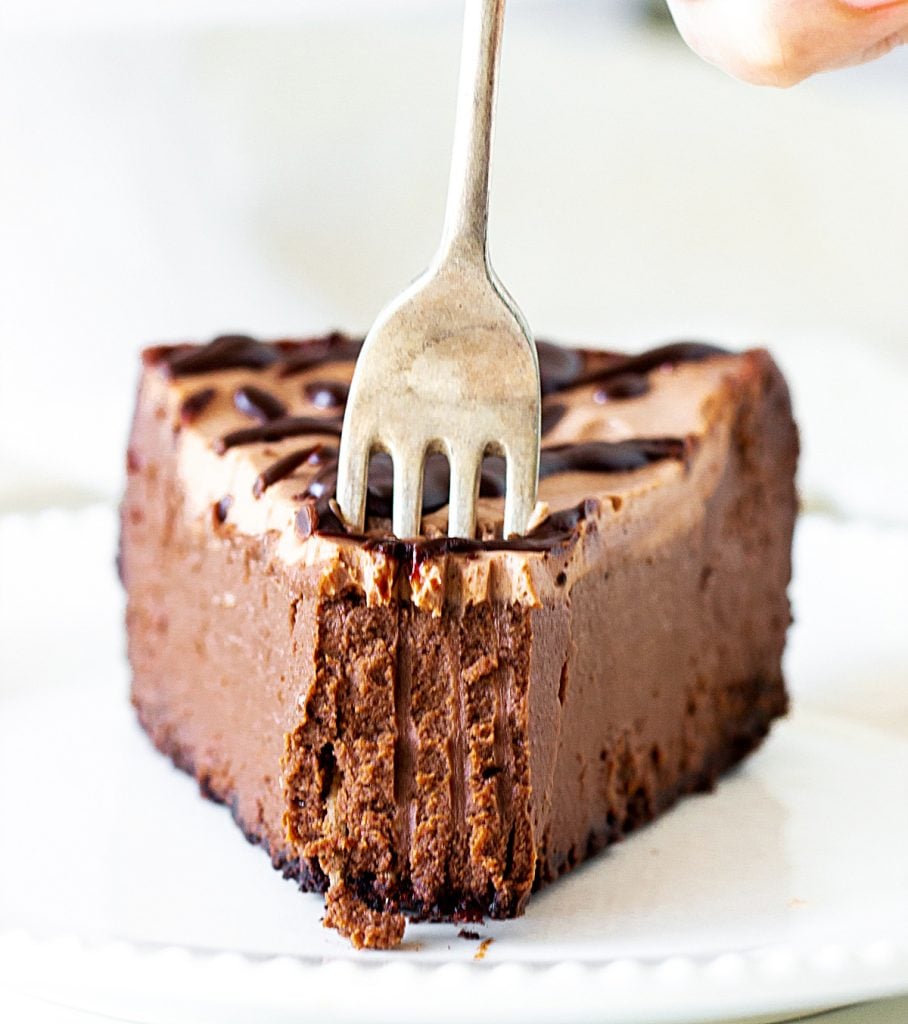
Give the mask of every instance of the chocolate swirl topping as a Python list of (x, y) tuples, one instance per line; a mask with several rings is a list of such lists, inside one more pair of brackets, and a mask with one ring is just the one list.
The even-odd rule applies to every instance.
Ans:
[[(353, 362), (358, 355), (363, 343), (338, 331), (325, 337), (305, 340), (264, 343), (245, 335), (223, 335), (201, 347), (184, 345), (156, 346), (146, 350), (143, 358), (148, 365), (161, 365), (170, 376), (179, 377), (241, 367), (261, 368), (279, 364), (279, 376), (286, 377), (330, 362)], [(701, 360), (715, 355), (728, 354), (727, 350), (711, 344), (689, 341), (674, 342), (631, 356), (600, 351), (564, 348), (544, 341), (537, 341), (537, 347), (543, 396), (626, 374), (644, 375), (660, 366)]]
[(536, 341), (539, 364), (542, 396), (570, 388), (580, 381), (586, 368), (587, 353), (582, 350), (565, 348), (543, 341)]
[(216, 395), (216, 389), (209, 387), (195, 392), (186, 397), (180, 407), (180, 422), (187, 425), (195, 421), (210, 404)]
[[(727, 354), (727, 350), (706, 343), (684, 341), (660, 346), (633, 356), (590, 350), (567, 349), (544, 342), (537, 342), (543, 396), (549, 396), (585, 385), (600, 384), (592, 398), (597, 402), (634, 399), (650, 390), (649, 372), (655, 369)], [(244, 335), (221, 336), (202, 348), (163, 345), (146, 351), (146, 363), (162, 364), (167, 375), (178, 377), (227, 369), (276, 367), (282, 378), (331, 362), (354, 361), (363, 343), (338, 332), (322, 338), (266, 344)], [(277, 441), (298, 436), (339, 436), (349, 387), (339, 381), (321, 380), (307, 382), (302, 393), (316, 408), (337, 410), (331, 417), (290, 416), (283, 402), (270, 392), (250, 384), (237, 389), (233, 401), (238, 410), (258, 422), (256, 426), (234, 430), (213, 443), (218, 454), (240, 445)], [(691, 441), (679, 438), (643, 438), (617, 442), (593, 441), (541, 449), (540, 478), (571, 472), (609, 473), (630, 472), (664, 459), (688, 460)], [(301, 537), (314, 532), (333, 534), (346, 532), (332, 508), (336, 486), (337, 450), (318, 443), (289, 453), (267, 467), (253, 485), (256, 498), (306, 462), (318, 461), (324, 466), (304, 492), (294, 497), (302, 502), (296, 525)], [(418, 541), (412, 552), (461, 551), (489, 548), (534, 550), (548, 548), (575, 534), (578, 523), (589, 516), (593, 501), (554, 513), (527, 536), (511, 540), (462, 541), (452, 537)], [(378, 453), (370, 461), (366, 513), (373, 518), (390, 519), (393, 488), (391, 457)], [(449, 466), (443, 455), (431, 454), (426, 459), (423, 494), (423, 514), (430, 514), (448, 504)], [(505, 462), (499, 457), (486, 457), (481, 470), (480, 497), (494, 498), (505, 495)], [(185, 400), (181, 416), (195, 417), (212, 400), (214, 389), (204, 389)], [(553, 429), (567, 411), (565, 403), (548, 400), (543, 407), (543, 434)], [(371, 544), (395, 551), (404, 541), (362, 538)]]
[(355, 361), (362, 346), (362, 340), (351, 338), (340, 332), (333, 332), (323, 338), (316, 338), (301, 342), (277, 343), (277, 347), (283, 352), (283, 361), (279, 374), (284, 377), (299, 373), (328, 362)]
[(568, 472), (617, 473), (634, 471), (652, 463), (667, 459), (687, 460), (692, 446), (688, 439), (670, 438), (641, 438), (615, 442), (595, 441), (578, 444), (557, 446), (542, 450), (540, 458), (540, 478)]
[[(711, 344), (687, 341), (676, 342), (656, 347), (634, 356), (590, 350), (564, 349), (541, 340), (537, 345), (539, 358), (542, 393), (546, 395), (597, 382), (610, 383), (614, 389), (607, 397), (625, 398), (644, 393), (649, 388), (644, 375), (660, 367), (700, 361), (712, 356), (729, 354), (727, 350)], [(625, 380), (619, 384), (617, 378), (634, 375), (641, 380)]]
[[(570, 386), (598, 382), (614, 382), (616, 378), (628, 375), (643, 375), (663, 366), (670, 367), (681, 363), (698, 362), (714, 356), (729, 354), (727, 350), (711, 344), (685, 341), (668, 344), (651, 349), (634, 356), (613, 356), (611, 364), (598, 368), (591, 366)], [(597, 353), (588, 353), (589, 357)]]
[(650, 385), (647, 377), (641, 374), (624, 372), (606, 379), (593, 395), (593, 400), (599, 404), (614, 400), (623, 400), (642, 396), (650, 390)]
[(275, 396), (269, 392), (253, 385), (244, 385), (236, 390), (233, 397), (234, 405), (238, 411), (260, 423), (264, 423), (286, 416), (287, 412), (286, 406)]
[(336, 409), (345, 407), (350, 387), (345, 383), (338, 381), (311, 381), (304, 388), (304, 397), (319, 409)]
[[(688, 460), (692, 446), (691, 440), (675, 438), (647, 438), (615, 442), (600, 441), (542, 449), (540, 461), (540, 478), (567, 472), (616, 473), (633, 471), (666, 459)], [(512, 540), (473, 541), (455, 538), (440, 538), (415, 542), (419, 551), (457, 552), (471, 550), (540, 550), (569, 535), (597, 503), (585, 502), (573, 509), (555, 512), (529, 534)], [(334, 535), (346, 532), (331, 507), (336, 488), (337, 465), (335, 449), (325, 461), (326, 466), (297, 498), (305, 504), (297, 518), (297, 531), (303, 538), (314, 532)], [(370, 462), (367, 492), (367, 516), (389, 520), (392, 514), (393, 492), (393, 468), (390, 456), (378, 452)], [(427, 457), (423, 484), (423, 516), (447, 505), (449, 492), (449, 466), (445, 456), (433, 453)], [(480, 497), (502, 497), (505, 492), (505, 459), (492, 455), (483, 461), (480, 486)], [(386, 549), (386, 541), (372, 539), (371, 543)], [(282, 459), (267, 471), (276, 470)]]
[(216, 525), (221, 525), (226, 521), (229, 511), (233, 504), (234, 500), (233, 495), (227, 494), (214, 504), (212, 511), (213, 518)]
[(342, 422), (338, 419), (328, 418), (284, 416), (271, 420), (254, 427), (242, 428), (225, 435), (214, 443), (216, 453), (221, 454), (233, 447), (253, 443), (278, 441), (290, 437), (310, 435), (327, 435), (340, 436)]
[(253, 486), (253, 495), (259, 499), (270, 486), (292, 474), (298, 467), (307, 462), (321, 461), (316, 457), (321, 446), (316, 445), (292, 452), (268, 466), (256, 479)]
[(541, 431), (542, 435), (549, 433), (561, 420), (567, 411), (567, 407), (564, 403), (558, 402), (547, 402), (543, 404), (541, 415)]
[(594, 518), (599, 510), (599, 502), (595, 499), (587, 499), (573, 507), (553, 513), (540, 525), (522, 537), (509, 539), (497, 538), (483, 540), (443, 537), (413, 540), (400, 540), (396, 538), (365, 538), (365, 545), (371, 549), (381, 551), (412, 570), (426, 559), (447, 554), (469, 554), (484, 551), (527, 551), (554, 552), (567, 546), (575, 540), (577, 527), (586, 520)]
[(163, 362), (169, 375), (175, 378), (234, 368), (260, 368), (271, 365), (279, 360), (280, 356), (275, 347), (258, 341), (251, 337), (243, 335), (224, 335), (216, 338), (207, 345), (199, 348), (182, 349), (178, 346), (163, 355)]

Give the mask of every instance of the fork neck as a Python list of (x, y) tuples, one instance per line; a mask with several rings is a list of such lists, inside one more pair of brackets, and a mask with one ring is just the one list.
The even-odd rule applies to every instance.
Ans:
[(505, 0), (466, 0), (464, 27), (453, 150), (443, 234), (435, 264), (440, 265), (453, 259), (486, 263), (489, 190), (489, 170), (494, 107), (505, 5)]

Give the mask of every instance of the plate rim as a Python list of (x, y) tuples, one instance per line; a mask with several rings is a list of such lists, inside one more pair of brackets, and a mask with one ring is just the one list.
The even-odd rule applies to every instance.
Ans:
[(591, 1015), (608, 1008), (610, 1024), (665, 1024), (694, 1020), (705, 1022), (755, 1018), (785, 1019), (785, 1015), (829, 1010), (865, 1001), (908, 994), (908, 942), (883, 938), (850, 946), (839, 943), (809, 949), (778, 945), (712, 955), (671, 956), (655, 959), (624, 957), (595, 963), (566, 959), (543, 963), (510, 960), (492, 964), (467, 962), (371, 961), (368, 956), (261, 955), (119, 939), (91, 940), (69, 931), (45, 937), (20, 927), (0, 929), (0, 987), (31, 998), (47, 998), (47, 977), (62, 1003), (91, 1012), (115, 1013), (142, 1002), (153, 983), (166, 992), (169, 1009), (145, 1017), (149, 1022), (171, 1021), (174, 1001), (195, 1013), (200, 1005), (219, 1011), (223, 1006), (285, 1014), (330, 1009), (337, 1020), (360, 1020), (366, 992), (372, 1021), (398, 1021), (424, 1007), (418, 1000), (431, 993), (434, 1020), (463, 1021), (465, 1011), (475, 1015), (475, 1002), (494, 1009), (496, 1021), (544, 1022), (555, 1012), (564, 1024), (591, 1020)]

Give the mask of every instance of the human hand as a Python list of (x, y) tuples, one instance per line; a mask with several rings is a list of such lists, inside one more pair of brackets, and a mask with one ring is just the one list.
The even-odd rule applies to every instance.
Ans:
[(736, 77), (752, 83), (790, 87), (815, 73), (870, 61), (908, 41), (908, 0), (667, 0), (682, 38), (701, 56)]

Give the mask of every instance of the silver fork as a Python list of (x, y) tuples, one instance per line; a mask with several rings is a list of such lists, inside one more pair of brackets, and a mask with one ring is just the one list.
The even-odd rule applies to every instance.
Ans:
[(450, 183), (441, 245), (429, 269), (381, 312), (366, 338), (351, 382), (339, 452), (337, 501), (348, 526), (360, 532), (364, 527), (369, 459), (375, 451), (386, 451), (393, 460), (393, 533), (403, 539), (420, 534), (424, 464), (429, 452), (444, 452), (450, 464), (448, 536), (474, 538), (482, 459), (488, 453), (506, 458), (504, 537), (524, 533), (535, 504), (538, 480), (541, 399), (537, 353), (525, 319), (492, 270), (487, 253), (489, 164), (495, 91), (505, 0), (467, 0)]

